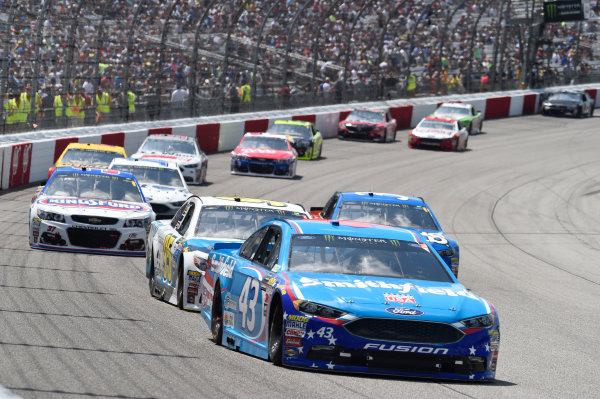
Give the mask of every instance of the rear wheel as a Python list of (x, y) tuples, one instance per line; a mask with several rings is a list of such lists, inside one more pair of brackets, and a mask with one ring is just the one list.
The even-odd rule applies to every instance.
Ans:
[(154, 266), (154, 256), (152, 250), (150, 250), (151, 256), (150, 274), (149, 279), (149, 292), (152, 297), (156, 296), (154, 295), (156, 288), (156, 284), (154, 279), (155, 275)]
[(279, 304), (278, 302), (272, 316), (269, 333), (269, 357), (272, 362), (278, 366), (282, 364), (283, 331), (283, 315), (280, 302)]
[(583, 117), (582, 116), (582, 111), (581, 107), (578, 107), (575, 112), (574, 115), (574, 117), (579, 118)]
[(218, 345), (222, 345), (223, 325), (223, 316), (221, 300), (220, 284), (215, 285), (213, 301), (212, 307), (211, 328), (212, 338), (214, 342)]

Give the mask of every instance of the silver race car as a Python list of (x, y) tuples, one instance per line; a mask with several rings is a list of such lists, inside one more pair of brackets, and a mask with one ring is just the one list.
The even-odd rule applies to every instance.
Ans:
[(56, 169), (45, 186), (38, 188), (32, 200), (29, 215), (29, 241), (31, 247), (36, 248), (68, 251), (137, 256), (144, 256), (147, 233), (156, 216), (150, 205), (146, 203), (138, 182), (131, 174), (112, 170), (63, 167)]

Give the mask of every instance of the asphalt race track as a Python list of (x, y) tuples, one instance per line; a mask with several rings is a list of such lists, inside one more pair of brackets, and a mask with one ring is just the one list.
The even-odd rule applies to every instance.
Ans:
[(0, 385), (24, 398), (274, 398), (353, 398), (357, 397), (484, 398), (494, 397), (597, 398), (600, 378), (600, 198), (600, 130), (597, 118), (577, 119), (534, 116), (484, 122), (484, 133), (470, 137), (468, 151), (459, 153), (407, 149), (407, 131), (398, 131), (397, 142), (386, 144), (325, 140), (322, 160), (299, 162), (296, 180), (274, 179), (229, 175), (229, 153), (209, 155), (208, 186), (191, 187), (198, 195), (238, 195), (296, 202), (308, 207), (322, 205), (334, 190), (376, 191), (421, 196), (429, 203), (447, 233), (461, 245), (460, 282), (492, 302), (498, 310), (501, 322), (501, 342), (496, 383), (436, 381), (349, 375), (283, 368), (215, 345), (198, 314), (183, 311), (149, 297), (143, 259), (50, 252), (28, 248), (28, 210), (34, 186), (0, 193)]

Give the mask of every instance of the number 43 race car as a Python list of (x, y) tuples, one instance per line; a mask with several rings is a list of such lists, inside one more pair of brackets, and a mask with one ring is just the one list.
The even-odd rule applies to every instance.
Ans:
[(458, 282), (433, 248), (413, 231), (361, 222), (316, 220), (270, 220), (241, 244), (216, 244), (209, 255), (207, 268), (202, 284), (202, 316), (207, 323), (217, 344), (283, 365), (347, 372), (372, 373), (436, 378), (489, 380), (495, 377), (500, 337), (498, 316), (491, 304), (468, 290)]

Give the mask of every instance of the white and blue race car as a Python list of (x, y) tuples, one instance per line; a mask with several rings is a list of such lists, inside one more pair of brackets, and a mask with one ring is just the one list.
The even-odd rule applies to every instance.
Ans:
[(245, 239), (264, 222), (273, 218), (304, 218), (310, 216), (301, 205), (267, 200), (235, 197), (204, 197), (192, 196), (182, 206), (171, 221), (158, 220), (153, 223), (149, 234), (146, 258), (146, 276), (149, 280), (150, 295), (176, 305), (181, 309), (198, 311), (200, 307), (199, 296), (200, 281), (206, 267), (206, 259), (216, 242), (238, 243)]
[(139, 183), (146, 199), (150, 204), (156, 214), (156, 219), (171, 219), (187, 199), (192, 195), (185, 181), (181, 172), (176, 164), (170, 162), (121, 158), (112, 160), (109, 168), (131, 173), (135, 176)]
[(146, 202), (137, 180), (129, 173), (113, 170), (64, 167), (60, 167), (55, 169), (45, 186), (38, 188), (32, 200), (29, 215), (29, 241), (32, 248), (48, 249), (66, 251), (138, 256), (144, 256), (146, 252), (146, 237), (155, 214)]

